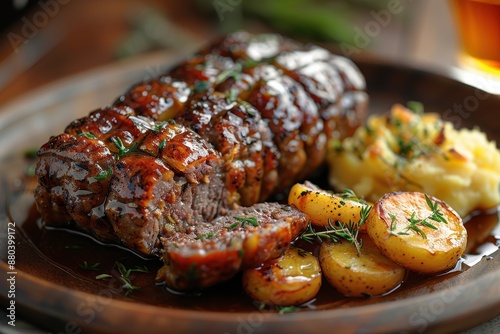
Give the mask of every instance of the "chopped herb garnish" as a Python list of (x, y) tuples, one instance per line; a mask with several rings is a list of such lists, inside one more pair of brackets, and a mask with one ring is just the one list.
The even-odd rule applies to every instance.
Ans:
[(355, 194), (353, 190), (346, 188), (344, 188), (342, 194), (339, 196), (345, 200), (349, 200), (364, 204), (366, 204), (366, 201), (363, 200), (358, 198), (356, 194)]
[(197, 240), (210, 239), (215, 237), (215, 234), (213, 233), (205, 233), (207, 234), (200, 235), (196, 237), (195, 236), (195, 240)]
[(167, 215), (167, 219), (168, 219), (170, 223), (176, 225), (177, 223), (173, 217), (169, 215)]
[(210, 83), (209, 81), (199, 81), (194, 85), (193, 90), (196, 93), (200, 93), (207, 92), (209, 87)]
[(415, 217), (415, 212), (413, 212), (411, 216), (408, 220), (409, 224), (407, 228), (404, 230), (407, 231), (412, 230), (421, 235), (423, 239), (427, 239), (427, 237), (425, 233), (418, 225), (419, 224), (421, 224), (423, 220), (417, 219)]
[(269, 305), (265, 303), (255, 301), (254, 304), (257, 308), (259, 311), (263, 311), (267, 309), (269, 310), (273, 310), (278, 311), (278, 314), (283, 314), (296, 312), (300, 310), (300, 306), (289, 306), (273, 305)]
[(408, 101), (406, 105), (409, 110), (418, 115), (422, 115), (424, 112), (424, 104), (418, 101)]
[(306, 229), (299, 237), (303, 240), (309, 243), (313, 243), (314, 239), (321, 243), (326, 240), (330, 240), (333, 242), (339, 242), (342, 238), (354, 244), (360, 255), (361, 245), (357, 239), (358, 231), (357, 227), (351, 222), (351, 224), (344, 224), (338, 221), (336, 226), (330, 220), (324, 231), (315, 231), (310, 223), (309, 224)]
[(129, 147), (126, 147), (123, 143), (120, 137), (119, 137), (113, 136), (115, 137), (111, 137), (111, 140), (115, 146), (118, 150), (118, 159), (122, 157), (127, 154), (135, 148), (135, 146), (134, 144)]
[(94, 177), (97, 180), (103, 180), (109, 177), (112, 173), (112, 168), (110, 167), (105, 171), (101, 171), (98, 175)]
[(90, 132), (84, 132), (80, 133), (77, 135), (81, 137), (82, 136), (86, 137), (90, 139), (97, 139), (97, 137)]
[(390, 213), (388, 213), (390, 218), (391, 218), (391, 224), (389, 232), (390, 234), (397, 235), (396, 231), (395, 233), (396, 225), (396, 216), (394, 214)]
[(432, 212), (432, 215), (428, 217), (428, 218), (433, 220), (437, 222), (441, 222), (445, 224), (447, 224), (448, 223), (444, 216), (443, 212), (439, 210), (438, 204), (437, 200), (436, 202), (432, 202), (432, 201), (427, 194), (423, 194), (425, 195), (426, 202)]
[(231, 231), (232, 230), (233, 230), (238, 226), (239, 226), (240, 223), (239, 222), (235, 222), (233, 223), (227, 227), (226, 228)]
[(112, 277), (112, 275), (106, 274), (99, 274), (101, 275), (97, 275), (95, 278), (95, 279), (100, 280), (110, 278)]
[(79, 266), (83, 269), (88, 270), (92, 270), (97, 271), (102, 269), (99, 268), (100, 264), (101, 263), (89, 263), (86, 261), (85, 261)]
[(139, 288), (141, 287), (134, 286), (131, 281), (130, 276), (131, 273), (134, 272), (148, 273), (149, 271), (147, 267), (145, 266), (140, 267), (138, 266), (128, 269), (121, 263), (120, 262), (116, 262), (116, 267), (117, 267), (120, 274), (119, 280), (123, 283), (122, 287), (125, 291), (125, 295), (127, 296), (134, 291), (141, 289)]
[(235, 67), (233, 69), (229, 69), (222, 72), (217, 76), (215, 83), (217, 85), (232, 77), (235, 81), (239, 80), (242, 74), (242, 69), (241, 64), (237, 63)]
[(257, 111), (251, 104), (246, 101), (241, 101), (240, 104), (245, 107), (246, 111), (251, 117), (255, 117), (257, 115)]
[(245, 228), (246, 224), (249, 224), (256, 227), (259, 226), (257, 219), (258, 218), (252, 217), (232, 217), (240, 222), (241, 222), (241, 227)]
[(161, 151), (164, 149), (164, 148), (166, 144), (166, 140), (164, 137), (159, 144), (158, 148), (160, 152)]
[(259, 62), (252, 59), (248, 59), (246, 60), (245, 60), (243, 64), (243, 68), (249, 68), (257, 66), (260, 64)]
[(235, 102), (237, 98), (237, 94), (236, 89), (232, 88), (227, 92), (226, 99), (228, 104)]
[(299, 238), (309, 243), (313, 243), (316, 239), (320, 243), (326, 240), (330, 240), (333, 242), (338, 242), (343, 239), (354, 244), (356, 248), (358, 255), (361, 255), (361, 251), (362, 243), (358, 240), (359, 228), (365, 223), (372, 208), (371, 206), (367, 205), (361, 209), (359, 222), (355, 223), (351, 221), (346, 224), (338, 221), (334, 225), (329, 219), (328, 226), (326, 226), (324, 231), (315, 231), (310, 222), (306, 229), (299, 237)]
[(159, 132), (167, 122), (157, 122), (156, 124), (155, 122), (154, 128), (152, 130), (155, 132)]
[(292, 313), (296, 312), (300, 310), (300, 308), (296, 306), (276, 306), (276, 310), (277, 310), (279, 314), (283, 314)]
[(418, 234), (424, 239), (428, 239), (424, 231), (421, 227), (425, 227), (433, 229), (438, 229), (438, 227), (431, 223), (429, 219), (434, 221), (443, 223), (447, 225), (447, 222), (442, 211), (440, 211), (438, 205), (438, 201), (434, 202), (424, 193), (427, 204), (433, 213), (424, 219), (418, 219), (415, 217), (416, 213), (414, 211), (408, 219), (408, 226), (404, 230), (399, 232), (395, 231), (396, 227), (396, 216), (390, 213), (388, 214), (391, 219), (391, 226), (388, 232), (392, 235), (409, 235), (408, 231), (413, 231)]

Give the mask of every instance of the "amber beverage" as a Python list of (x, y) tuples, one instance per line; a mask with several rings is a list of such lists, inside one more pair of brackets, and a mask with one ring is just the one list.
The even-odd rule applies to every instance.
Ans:
[(455, 17), (458, 30), (464, 52), (480, 65), (486, 68), (490, 68), (493, 70), (500, 70), (500, 0), (451, 0), (450, 2)]

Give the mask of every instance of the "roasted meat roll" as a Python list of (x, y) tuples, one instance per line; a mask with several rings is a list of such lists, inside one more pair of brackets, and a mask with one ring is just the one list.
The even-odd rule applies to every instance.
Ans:
[(308, 224), (308, 217), (293, 207), (276, 203), (261, 203), (295, 183), (307, 177), (324, 163), (327, 140), (334, 138), (344, 138), (363, 122), (367, 106), (364, 79), (352, 62), (321, 48), (296, 42), (278, 35), (253, 35), (239, 31), (212, 43), (159, 77), (133, 86), (109, 107), (98, 109), (68, 125), (63, 133), (53, 137), (39, 149), (37, 170), (38, 186), (35, 191), (35, 201), (45, 225), (72, 226), (106, 242), (118, 243), (147, 256), (157, 256), (165, 262), (156, 278), (172, 288), (183, 290), (210, 286), (227, 280), (243, 268), (255, 266), (281, 255)]

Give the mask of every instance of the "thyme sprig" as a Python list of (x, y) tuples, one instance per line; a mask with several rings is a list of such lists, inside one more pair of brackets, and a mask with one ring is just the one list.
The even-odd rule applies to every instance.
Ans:
[(306, 229), (299, 237), (301, 239), (309, 243), (313, 243), (315, 240), (321, 243), (326, 240), (330, 240), (333, 242), (338, 242), (343, 239), (353, 244), (356, 248), (359, 257), (361, 254), (362, 243), (358, 238), (359, 230), (364, 224), (372, 207), (367, 205), (362, 208), (359, 221), (355, 223), (351, 221), (344, 223), (338, 221), (334, 224), (329, 218), (328, 222), (328, 226), (326, 226), (324, 231), (315, 231), (310, 223), (308, 225)]
[[(258, 222), (256, 217), (232, 217), (235, 219), (239, 222), (241, 223), (241, 227), (243, 228), (248, 224), (249, 224), (255, 227), (259, 226)], [(235, 227), (234, 224), (230, 225), (228, 229), (229, 229), (231, 226), (233, 230), (237, 225)]]
[(111, 167), (104, 171), (101, 171), (99, 174), (94, 177), (94, 179), (99, 180), (105, 180), (109, 176), (111, 175), (113, 171)]
[(86, 137), (90, 139), (97, 139), (97, 137), (93, 134), (90, 132), (82, 132), (77, 135), (80, 137)]
[(409, 235), (409, 231), (413, 231), (418, 234), (424, 239), (427, 239), (427, 236), (425, 232), (421, 227), (427, 227), (436, 230), (439, 228), (428, 220), (430, 220), (446, 224), (448, 223), (442, 211), (439, 210), (438, 203), (437, 201), (433, 202), (428, 196), (427, 194), (424, 194), (428, 206), (432, 212), (429, 216), (423, 219), (419, 219), (415, 218), (416, 214), (414, 211), (408, 219), (408, 226), (402, 231), (396, 232), (396, 216), (390, 213), (388, 214), (391, 219), (391, 225), (389, 231), (390, 235)]
[(364, 204), (367, 204), (365, 203), (367, 202), (362, 199), (358, 198), (358, 197), (354, 192), (354, 191), (348, 188), (344, 188), (343, 191), (344, 192), (340, 194), (340, 197), (345, 200), (349, 200)]
[(215, 81), (216, 86), (217, 85), (221, 83), (230, 78), (232, 78), (236, 81), (237, 81), (241, 78), (242, 72), (242, 67), (240, 63), (237, 63), (234, 68), (228, 69), (221, 72), (217, 77)]
[(100, 263), (90, 263), (86, 261), (83, 262), (83, 263), (79, 265), (81, 269), (97, 271), (101, 270), (100, 267)]
[(133, 285), (130, 277), (131, 273), (135, 272), (148, 273), (149, 271), (147, 267), (145, 266), (140, 267), (138, 266), (128, 269), (122, 263), (118, 262), (116, 262), (116, 266), (120, 274), (119, 278), (122, 283), (123, 283), (122, 287), (125, 291), (125, 295), (127, 296), (131, 294), (133, 292), (140, 289), (140, 287)]
[(133, 143), (130, 147), (126, 147), (123, 143), (120, 137), (114, 136), (110, 139), (118, 150), (118, 159), (129, 153), (133, 150), (134, 150), (137, 144), (138, 143)]

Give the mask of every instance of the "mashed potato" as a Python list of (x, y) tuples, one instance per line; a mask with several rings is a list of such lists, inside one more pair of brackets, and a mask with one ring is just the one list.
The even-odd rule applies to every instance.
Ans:
[(443, 121), (437, 114), (417, 114), (399, 105), (395, 105), (390, 112), (384, 115), (372, 116), (363, 127), (359, 128), (353, 136), (341, 142), (331, 141), (327, 160), (330, 166), (329, 181), (332, 186), (339, 190), (346, 188), (352, 189), (357, 195), (369, 201), (375, 202), (386, 193), (397, 190), (420, 191), (434, 196), (446, 202), (463, 217), (475, 210), (482, 210), (497, 207), (500, 202), (500, 153), (494, 142), (489, 142), (485, 134), (476, 129), (472, 130), (467, 129), (455, 130), (451, 123)]

